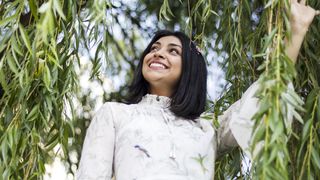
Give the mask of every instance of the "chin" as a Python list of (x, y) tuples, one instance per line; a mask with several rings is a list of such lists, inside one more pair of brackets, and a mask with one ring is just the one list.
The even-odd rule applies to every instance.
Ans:
[(156, 74), (150, 73), (145, 75), (144, 76), (144, 77), (148, 83), (157, 82), (158, 82), (164, 79), (163, 75)]
[(163, 71), (159, 71), (148, 69), (143, 69), (142, 73), (143, 77), (147, 80), (148, 79), (153, 80), (151, 79), (156, 79), (165, 78), (166, 74), (167, 73)]

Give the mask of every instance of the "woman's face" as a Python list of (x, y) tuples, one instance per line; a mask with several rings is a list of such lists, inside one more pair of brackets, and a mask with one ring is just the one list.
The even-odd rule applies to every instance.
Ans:
[(144, 77), (150, 86), (150, 92), (148, 93), (155, 94), (165, 96), (171, 96), (171, 95), (175, 89), (178, 82), (180, 78), (182, 69), (182, 45), (180, 41), (177, 37), (173, 36), (166, 36), (160, 38), (153, 44), (149, 53), (145, 56), (143, 60), (142, 73)]

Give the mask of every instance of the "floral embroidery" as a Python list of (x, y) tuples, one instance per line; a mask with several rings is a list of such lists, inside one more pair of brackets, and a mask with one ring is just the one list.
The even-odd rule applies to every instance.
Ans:
[(203, 171), (203, 173), (209, 172), (207, 171), (209, 170), (205, 167), (204, 162), (204, 161), (207, 156), (207, 155), (202, 156), (201, 154), (198, 154), (198, 157), (192, 157), (192, 159), (196, 160), (200, 165)]
[(144, 153), (149, 159), (150, 157), (150, 156), (147, 150), (143, 148), (138, 145), (135, 145), (134, 148), (138, 149)]

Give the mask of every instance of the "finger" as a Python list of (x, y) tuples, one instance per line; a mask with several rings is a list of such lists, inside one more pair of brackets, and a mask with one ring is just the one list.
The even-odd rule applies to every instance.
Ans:
[(315, 15), (320, 15), (320, 10), (316, 10), (315, 13)]
[(301, 0), (300, 3), (300, 4), (305, 5), (306, 4), (306, 0)]

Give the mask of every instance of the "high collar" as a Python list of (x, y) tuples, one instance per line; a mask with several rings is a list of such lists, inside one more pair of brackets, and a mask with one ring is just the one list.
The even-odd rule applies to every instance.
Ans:
[(142, 97), (141, 102), (140, 100), (139, 104), (143, 104), (148, 105), (156, 106), (164, 108), (169, 108), (171, 99), (168, 97), (164, 96), (160, 96), (152, 94), (146, 94), (146, 95)]

